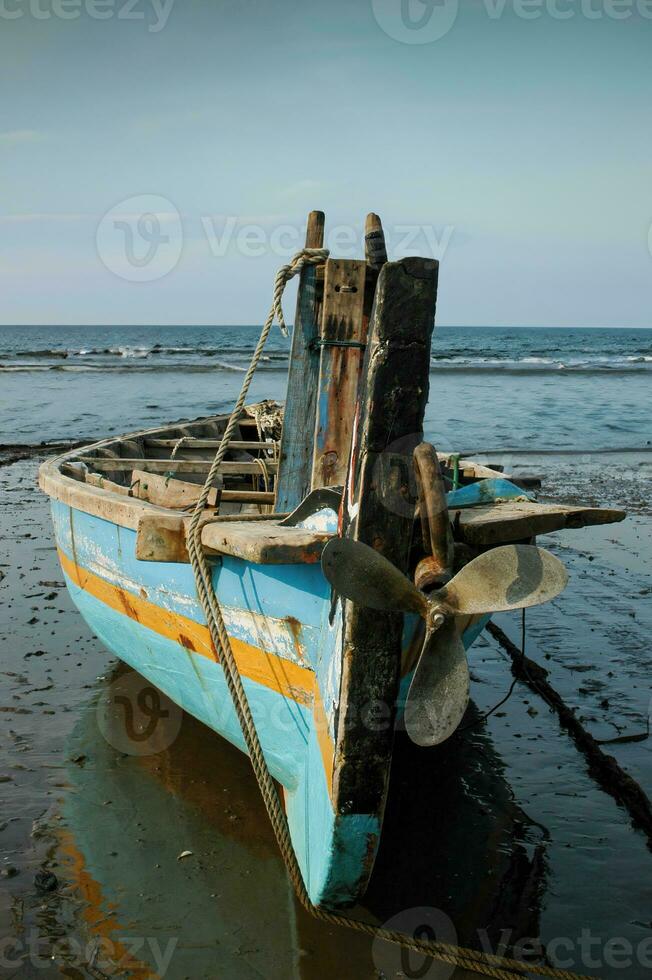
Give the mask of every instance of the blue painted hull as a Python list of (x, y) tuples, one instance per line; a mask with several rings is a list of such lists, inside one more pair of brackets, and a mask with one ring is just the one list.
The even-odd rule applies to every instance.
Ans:
[[(318, 565), (257, 565), (226, 556), (214, 562), (213, 579), (270, 771), (282, 786), (291, 835), (309, 895), (314, 904), (335, 907), (355, 901), (368, 878), (380, 837), (381, 815), (335, 811), (332, 794), (342, 656), (341, 613), (330, 624), (330, 590)], [(136, 532), (53, 500), (52, 508), (57, 544), (70, 595), (91, 628), (110, 650), (196, 718), (243, 750), (244, 742), (222, 670), (211, 647), (190, 564), (142, 562), (135, 558)], [(417, 626), (413, 618), (406, 617), (404, 639), (407, 650)], [(469, 646), (484, 624), (476, 624), (464, 637)], [(401, 698), (409, 685), (409, 675), (402, 679)]]

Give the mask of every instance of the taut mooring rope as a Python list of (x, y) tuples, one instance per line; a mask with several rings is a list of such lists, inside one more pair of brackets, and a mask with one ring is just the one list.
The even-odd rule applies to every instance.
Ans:
[(292, 843), (286, 816), (264, 756), (256, 727), (212, 582), (211, 568), (203, 551), (201, 541), (202, 518), (213, 482), (241, 417), (248, 391), (275, 318), (286, 333), (281, 301), (282, 293), (288, 281), (300, 272), (305, 265), (322, 263), (328, 256), (327, 249), (305, 249), (295, 255), (291, 262), (279, 270), (275, 279), (273, 305), (263, 327), (238, 397), (191, 518), (187, 544), (198, 595), (205, 615), (211, 638), (220, 661), (266, 809), (284, 861), (297, 896), (303, 907), (319, 920), (334, 925), (343, 926), (432, 957), (443, 962), (498, 980), (515, 980), (533, 974), (565, 980), (591, 980), (586, 977), (561, 969), (521, 961), (431, 940), (423, 940), (317, 907), (310, 900)]

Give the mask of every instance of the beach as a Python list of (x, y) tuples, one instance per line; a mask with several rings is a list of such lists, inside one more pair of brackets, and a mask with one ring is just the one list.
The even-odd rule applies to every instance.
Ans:
[[(0, 748), (0, 928), (3, 976), (84, 976), (273, 978), (451, 976), (394, 948), (314, 922), (301, 910), (291, 891), (246, 757), (194, 720), (168, 709), (170, 744), (135, 752), (120, 715), (107, 721), (105, 706), (113, 691), (138, 682), (93, 637), (67, 595), (53, 544), (48, 502), (35, 486), (38, 463), (49, 453), (40, 441), (81, 440), (227, 408), (241, 374), (233, 367), (248, 353), (246, 343), (214, 377), (176, 362), (169, 370), (49, 370), (55, 356), (40, 357), (48, 380), (30, 411), (12, 414), (28, 371), (6, 371), (14, 388), (3, 395), (0, 464), (0, 601), (2, 605), (0, 691), (3, 736)], [(439, 937), (498, 952), (501, 940), (541, 940), (551, 959), (589, 976), (638, 980), (652, 952), (652, 892), (649, 885), (650, 845), (625, 808), (599, 786), (581, 753), (545, 702), (520, 682), (500, 710), (481, 718), (509, 691), (511, 659), (487, 632), (471, 652), (472, 698), (464, 731), (436, 750), (420, 750), (398, 738), (380, 854), (360, 914), (411, 931), (430, 909)], [(629, 511), (625, 523), (548, 534), (539, 541), (564, 560), (570, 572), (569, 588), (552, 604), (527, 612), (526, 651), (582, 723), (648, 795), (652, 795), (652, 742), (645, 737), (650, 710), (649, 637), (652, 624), (652, 478), (646, 360), (634, 367), (571, 369), (571, 375), (521, 364), (511, 383), (477, 363), (477, 353), (464, 355), (471, 363), (439, 375), (433, 365), (426, 433), (443, 450), (488, 451), (476, 458), (504, 465), (507, 472), (542, 476), (542, 499), (615, 506)], [(281, 398), (286, 369), (278, 342), (279, 368), (262, 372), (254, 394)], [(520, 618), (501, 614), (495, 622), (520, 645)]]

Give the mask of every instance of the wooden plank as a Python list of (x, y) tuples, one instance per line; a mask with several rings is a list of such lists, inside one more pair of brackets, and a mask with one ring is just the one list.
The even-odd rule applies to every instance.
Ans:
[(230, 555), (257, 564), (313, 564), (319, 561), (325, 544), (334, 535), (327, 533), (316, 532), (294, 527), (265, 525), (261, 527), (251, 523), (226, 523), (217, 522), (206, 524), (202, 531), (202, 545), (212, 552)]
[[(132, 473), (133, 494), (139, 498), (167, 508), (184, 508), (195, 505), (201, 494), (202, 485), (175, 479), (156, 474), (152, 474), (140, 469), (135, 469)], [(210, 488), (207, 505), (213, 507), (217, 504), (217, 488)]]
[[(186, 542), (191, 516), (173, 514), (152, 513), (141, 516), (138, 524), (136, 550), (136, 556), (139, 560), (148, 561), (189, 563)], [(226, 523), (232, 522), (258, 524), (272, 520), (277, 521), (288, 515), (276, 514), (253, 514), (217, 515), (209, 510), (202, 515), (201, 524)]]
[[(192, 516), (157, 512), (153, 510), (140, 516), (137, 527), (136, 556), (137, 560), (165, 562), (190, 563), (186, 542)], [(200, 525), (219, 520), (225, 520), (219, 517), (210, 509), (201, 514)], [(254, 515), (261, 518), (265, 515)]]
[(187, 549), (185, 527), (182, 517), (172, 514), (146, 515), (141, 518), (138, 525), (136, 543), (136, 559), (144, 561), (152, 561), (186, 563), (190, 561)]
[(96, 473), (85, 473), (84, 476), (85, 483), (86, 483), (104, 490), (126, 496), (130, 496), (131, 492), (129, 487), (118, 484)]
[(364, 352), (361, 347), (340, 345), (364, 344), (366, 338), (363, 325), (366, 267), (363, 261), (328, 259), (326, 264), (321, 335), (319, 341), (321, 347), (311, 488), (343, 485), (346, 475), (351, 443), (354, 413)]
[[(199, 498), (202, 488), (201, 484), (195, 484), (136, 469), (132, 473), (133, 493), (135, 497), (166, 508), (185, 508), (194, 505)], [(243, 502), (261, 504), (274, 504), (274, 492), (242, 490), (222, 490), (221, 497), (222, 502)], [(217, 506), (217, 488), (210, 488), (207, 506)]]
[[(212, 465), (212, 460), (162, 459), (150, 459), (141, 457), (127, 458), (120, 458), (80, 457), (80, 461), (97, 470), (119, 472), (129, 471), (137, 469), (150, 473), (207, 473)], [(223, 475), (253, 475), (262, 476), (263, 471), (259, 463), (246, 461), (226, 461), (220, 464), (219, 473)], [(277, 470), (277, 462), (264, 460), (264, 464), (269, 474), (275, 474)]]
[(516, 541), (522, 541), (538, 535), (566, 528), (580, 528), (585, 526), (621, 522), (627, 516), (624, 511), (606, 508), (587, 507), (510, 501), (503, 503), (449, 511), (456, 537), (473, 546), (487, 546)]
[[(413, 449), (423, 440), (423, 418), (429, 390), (430, 345), (437, 296), (438, 262), (411, 257), (384, 265), (379, 277), (363, 373), (355, 438), (343, 504), (342, 518), (347, 534), (377, 549), (400, 569), (407, 572), (414, 521), (414, 488), (411, 482)], [(345, 603), (344, 648), (336, 752), (339, 763), (334, 774), (334, 807), (382, 816), (393, 745), (393, 712), (398, 692), (401, 651), (402, 615), (375, 611)], [(385, 723), (382, 731), (366, 724), (362, 705), (381, 704)]]
[[(222, 440), (218, 439), (186, 438), (180, 447), (179, 452), (187, 450), (211, 449), (216, 450), (221, 446)], [(278, 444), (272, 441), (263, 442), (231, 440), (229, 444), (229, 449), (254, 451), (271, 449)], [(145, 448), (174, 448), (178, 443), (179, 439), (157, 438), (149, 438), (144, 440)]]
[[(313, 346), (319, 332), (321, 289), (318, 285), (315, 266), (305, 266), (300, 276), (292, 343), (281, 445), (277, 489), (277, 510), (292, 511), (310, 490), (316, 413), (316, 398), (319, 370), (319, 351)], [(312, 211), (308, 218), (305, 244), (307, 248), (319, 248), (323, 246), (325, 217), (322, 211)]]
[[(505, 474), (501, 471), (496, 470), (468, 459), (459, 458), (459, 470), (461, 475), (467, 478), (476, 479), (491, 479), (500, 478), (512, 480), (511, 476)], [(453, 454), (437, 452), (439, 462), (444, 464), (447, 468), (452, 469), (453, 464), (452, 457)]]

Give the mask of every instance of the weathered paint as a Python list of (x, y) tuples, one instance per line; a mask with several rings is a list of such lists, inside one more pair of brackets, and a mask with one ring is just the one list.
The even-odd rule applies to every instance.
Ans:
[[(337, 906), (356, 899), (372, 865), (381, 835), (378, 814), (335, 812), (332, 801), (335, 727), (340, 697), (342, 657), (341, 602), (330, 623), (330, 590), (318, 566), (257, 566), (233, 557), (214, 562), (214, 586), (225, 613), (227, 627), (270, 771), (282, 785), (292, 839), (311, 899), (318, 904)], [(136, 532), (53, 501), (52, 507), (59, 554), (70, 594), (88, 623), (107, 648), (147, 678), (183, 708), (244, 751), (245, 743), (197, 596), (189, 565), (138, 561), (135, 557)], [(405, 626), (406, 646), (418, 624), (407, 618)]]
[(354, 414), (363, 355), (366, 325), (363, 318), (366, 266), (364, 262), (356, 260), (327, 259), (325, 267), (320, 359), (311, 488), (342, 485), (346, 477)]
[[(341, 631), (328, 625), (328, 590), (321, 575), (315, 577), (307, 567), (302, 580), (293, 567), (258, 568), (231, 558), (215, 565), (215, 584), (219, 598), (225, 603), (233, 647), (271, 772), (283, 786), (290, 830), (312, 901), (333, 905), (355, 897), (359, 855), (370, 850), (369, 827), (373, 825), (372, 839), (376, 842), (380, 831), (372, 816), (357, 815), (357, 821), (334, 814), (330, 796), (333, 763), (332, 712), (336, 700), (331, 685), (325, 704), (318, 680), (335, 660), (332, 645), (341, 642)], [(244, 750), (244, 740), (199, 606), (188, 566), (139, 562), (134, 557), (136, 533), (53, 502), (53, 515), (62, 566), (71, 596), (90, 626), (107, 647), (201, 721)], [(280, 648), (270, 650), (271, 642), (280, 637)], [(269, 616), (271, 625), (261, 626)]]

